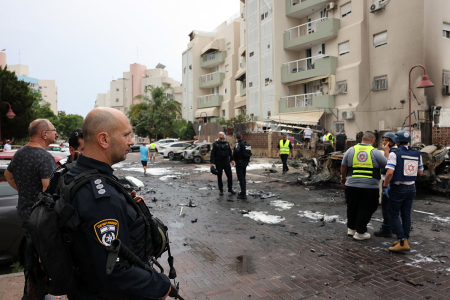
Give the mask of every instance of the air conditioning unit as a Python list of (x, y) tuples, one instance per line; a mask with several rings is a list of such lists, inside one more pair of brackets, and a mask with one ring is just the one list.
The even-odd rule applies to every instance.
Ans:
[(441, 93), (445, 96), (446, 96), (450, 95), (450, 86), (448, 85), (447, 85), (443, 87), (443, 92)]
[(342, 114), (342, 119), (347, 120), (349, 120), (354, 119), (355, 115), (355, 112), (353, 111), (343, 111)]
[(385, 7), (379, 3), (381, 2), (377, 1), (375, 3), (370, 6), (370, 13), (374, 13), (374, 12), (379, 10)]
[(334, 9), (335, 7), (335, 3), (333, 2), (331, 2), (327, 4), (326, 9), (328, 11), (330, 11)]

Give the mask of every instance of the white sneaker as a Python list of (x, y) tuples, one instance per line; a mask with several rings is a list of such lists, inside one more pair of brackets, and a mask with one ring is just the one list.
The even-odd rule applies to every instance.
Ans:
[(367, 232), (363, 234), (360, 234), (356, 232), (353, 237), (354, 239), (359, 240), (363, 240), (370, 239), (371, 235), (368, 233)]
[(356, 230), (351, 230), (353, 229), (348, 228), (348, 231), (347, 235), (350, 236), (354, 236), (356, 232)]

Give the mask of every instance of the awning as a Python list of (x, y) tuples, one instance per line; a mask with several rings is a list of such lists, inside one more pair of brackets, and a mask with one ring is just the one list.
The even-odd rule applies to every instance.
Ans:
[(246, 105), (246, 96), (243, 96), (239, 98), (236, 100), (235, 98), (234, 108), (236, 109)]
[(292, 86), (305, 83), (322, 79), (330, 77), (328, 76), (330, 75), (325, 75), (323, 76), (319, 76), (306, 79), (286, 84), (288, 86)]
[(219, 39), (213, 41), (204, 47), (203, 47), (201, 51), (201, 55), (205, 54), (206, 53), (217, 51), (221, 51), (224, 50), (224, 39)]
[(236, 74), (235, 79), (237, 81), (241, 81), (245, 80), (246, 74), (246, 69), (239, 69)]
[(211, 107), (209, 108), (197, 109), (195, 113), (195, 118), (198, 118), (202, 116), (205, 117), (218, 117), (219, 115), (219, 108), (217, 107)]
[(269, 118), (272, 120), (280, 123), (289, 124), (313, 125), (317, 125), (320, 119), (324, 113), (324, 111), (304, 111), (306, 112), (290, 113), (280, 114), (276, 116)]

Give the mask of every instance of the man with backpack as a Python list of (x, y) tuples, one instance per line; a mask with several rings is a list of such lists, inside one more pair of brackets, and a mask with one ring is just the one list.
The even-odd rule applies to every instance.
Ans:
[(236, 136), (237, 142), (233, 154), (235, 160), (236, 168), (236, 172), (238, 179), (240, 185), (241, 191), (237, 196), (238, 199), (247, 199), (246, 190), (246, 169), (252, 155), (251, 150), (251, 146), (247, 142), (242, 139), (242, 134), (237, 132)]

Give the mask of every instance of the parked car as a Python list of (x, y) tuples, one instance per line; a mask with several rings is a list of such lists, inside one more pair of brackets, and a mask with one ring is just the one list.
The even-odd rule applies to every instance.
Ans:
[[(58, 151), (47, 151), (54, 157), (55, 161), (58, 166), (65, 163), (68, 155), (67, 151), (66, 153)], [(17, 150), (11, 150), (13, 151), (1, 152), (0, 153), (0, 165), (8, 165), (13, 157)]]
[(165, 158), (168, 157), (172, 160), (173, 156), (174, 151), (180, 150), (190, 146), (190, 144), (185, 142), (174, 142), (176, 143), (172, 143), (166, 144), (160, 147), (160, 152)]
[(140, 147), (144, 144), (140, 142), (138, 143), (136, 143), (130, 147), (131, 151), (132, 152), (136, 151), (140, 151)]
[(157, 151), (160, 152), (161, 152), (161, 146), (162, 146), (169, 143), (179, 142), (179, 140), (177, 139), (160, 139), (159, 141), (155, 142)]
[(191, 149), (184, 150), (182, 154), (182, 159), (184, 159), (188, 162), (201, 163), (204, 161), (209, 161), (210, 159), (211, 152), (212, 148), (212, 143), (204, 143), (200, 144), (197, 144), (195, 148)]

